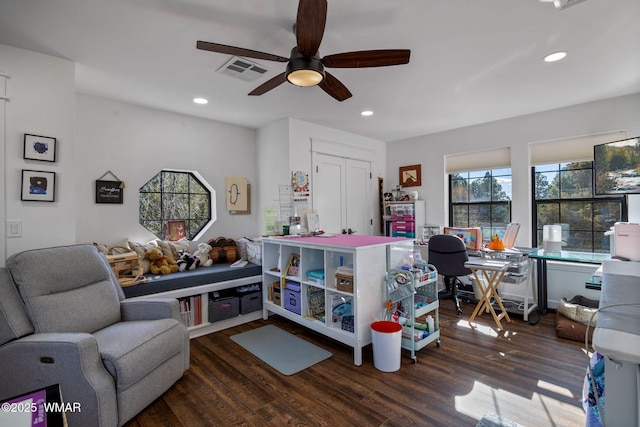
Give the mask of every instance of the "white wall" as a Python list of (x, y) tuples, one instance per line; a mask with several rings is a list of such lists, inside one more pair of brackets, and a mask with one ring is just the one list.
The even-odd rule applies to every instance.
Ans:
[[(225, 176), (244, 176), (252, 183), (256, 183), (256, 130), (137, 106), (86, 95), (78, 94), (76, 120), (77, 126), (76, 169), (77, 181), (77, 205), (76, 232), (78, 242), (114, 242), (124, 237), (140, 241), (147, 241), (156, 237), (138, 223), (138, 190), (162, 168), (198, 171), (207, 182), (216, 190), (217, 220), (199, 241), (205, 241), (220, 236), (237, 239), (246, 235), (255, 236), (257, 219), (260, 215), (256, 186), (252, 185), (251, 214), (231, 215), (226, 209)], [(95, 204), (95, 180), (110, 170), (126, 183), (123, 205)]]
[[(278, 202), (278, 186), (290, 183), (289, 150), (289, 119), (283, 119), (264, 126), (258, 130), (257, 155), (257, 174), (258, 178), (257, 187), (259, 195), (258, 204), (260, 211), (266, 206), (277, 206)], [(265, 229), (263, 213), (261, 211), (257, 221), (257, 236), (262, 235)]]
[[(111, 243), (125, 237), (138, 240), (149, 240), (155, 237), (138, 224), (138, 189), (162, 168), (197, 170), (217, 191), (218, 219), (201, 240), (206, 240), (220, 236), (237, 238), (258, 233), (257, 224), (261, 209), (257, 204), (256, 130), (238, 126), (165, 112), (84, 95), (76, 95), (74, 65), (69, 61), (0, 44), (0, 71), (9, 75), (7, 94), (12, 100), (6, 104), (6, 138), (0, 138), (4, 186), (0, 186), (0, 221), (2, 225), (0, 266), (4, 266), (5, 256), (28, 249), (93, 241)], [(56, 199), (54, 203), (20, 201), (21, 169), (43, 170), (56, 173)], [(244, 176), (252, 183), (252, 213), (248, 215), (231, 215), (226, 211), (225, 194), (225, 176)], [(25, 133), (56, 137), (58, 146), (56, 163), (23, 160), (23, 139)], [(94, 181), (109, 169), (125, 182), (124, 205), (95, 204)], [(4, 238), (5, 220), (22, 220), (23, 238)]]
[[(314, 124), (296, 119), (289, 118), (275, 122), (260, 129), (258, 133), (258, 155), (259, 183), (261, 198), (261, 206), (268, 205), (277, 206), (278, 198), (278, 185), (291, 184), (291, 173), (295, 171), (306, 171), (311, 177), (311, 140), (316, 139), (336, 143), (347, 147), (364, 148), (372, 153), (372, 172), (373, 176), (371, 190), (373, 201), (377, 200), (377, 176), (383, 177), (386, 168), (385, 151), (385, 143), (380, 141), (343, 131)], [(380, 229), (376, 214), (377, 210), (372, 206), (374, 217), (373, 231)], [(262, 218), (260, 218), (260, 233), (264, 227)], [(323, 213), (319, 212), (321, 223)]]
[[(0, 195), (5, 204), (6, 220), (21, 220), (23, 237), (4, 239), (5, 255), (36, 247), (70, 244), (75, 242), (76, 203), (75, 194), (76, 177), (74, 165), (74, 130), (75, 84), (74, 64), (69, 61), (0, 44), (0, 70), (11, 76), (7, 83), (7, 94), (11, 99), (6, 105), (6, 142), (3, 168), (5, 175), (5, 185)], [(21, 169), (56, 172), (56, 187), (55, 202), (20, 201)], [(57, 158), (55, 163), (23, 159), (23, 142), (25, 133), (54, 137), (57, 141)], [(4, 266), (4, 256), (0, 261)]]
[[(397, 184), (397, 173), (399, 166), (422, 163), (422, 187), (415, 188), (427, 202), (427, 223), (448, 225), (448, 185), (445, 173), (445, 156), (453, 154), (492, 148), (509, 147), (511, 151), (511, 162), (513, 187), (512, 220), (523, 224), (517, 243), (522, 246), (531, 245), (531, 223), (529, 143), (622, 130), (627, 130), (629, 137), (640, 135), (640, 93), (631, 95), (543, 112), (394, 142), (387, 143), (387, 166), (386, 175), (389, 179), (384, 187), (391, 188)], [(639, 217), (640, 213), (632, 212), (631, 217)]]

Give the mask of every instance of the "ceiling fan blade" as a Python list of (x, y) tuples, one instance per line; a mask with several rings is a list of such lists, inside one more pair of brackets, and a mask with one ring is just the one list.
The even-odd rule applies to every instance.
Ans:
[(208, 42), (202, 41), (197, 41), (197, 48), (203, 50), (226, 54), (251, 58), (282, 62), (288, 62), (289, 58), (243, 48)]
[(285, 73), (281, 73), (281, 74), (274, 77), (256, 88), (247, 95), (251, 96), (258, 96), (263, 94), (275, 88), (286, 81)]
[(339, 80), (329, 73), (325, 71), (325, 78), (319, 85), (324, 91), (335, 99), (341, 102), (351, 97), (352, 95), (350, 91)]
[(325, 67), (334, 68), (352, 68), (373, 67), (408, 64), (410, 57), (410, 50), (406, 49), (396, 49), (392, 50), (376, 50), (349, 52), (324, 56), (321, 61)]
[(327, 0), (300, 0), (298, 7), (297, 18), (295, 28), (298, 51), (303, 55), (312, 57), (317, 54), (324, 33), (327, 13)]

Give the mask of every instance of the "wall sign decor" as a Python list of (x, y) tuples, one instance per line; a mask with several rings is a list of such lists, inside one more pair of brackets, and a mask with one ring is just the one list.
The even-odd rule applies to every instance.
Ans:
[(410, 166), (404, 166), (399, 168), (399, 182), (402, 187), (421, 186), (421, 165), (412, 165)]
[(34, 201), (55, 202), (55, 172), (28, 170), (22, 170), (21, 193), (21, 200), (26, 201)]
[(56, 161), (56, 138), (28, 134), (24, 134), (24, 152), (23, 157), (24, 159), (54, 162)]
[[(95, 203), (123, 204), (123, 193), (125, 186), (124, 182), (119, 179), (113, 172), (108, 171), (95, 181)], [(102, 180), (108, 175), (114, 176), (115, 180)]]
[(233, 214), (245, 214), (250, 213), (249, 184), (247, 178), (241, 177), (226, 177), (226, 206), (228, 211)]

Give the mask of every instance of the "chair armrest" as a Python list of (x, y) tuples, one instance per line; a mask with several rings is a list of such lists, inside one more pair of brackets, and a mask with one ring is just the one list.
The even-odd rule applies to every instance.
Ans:
[(121, 315), (123, 321), (148, 320), (154, 320), (168, 318), (173, 318), (180, 322), (180, 311), (177, 299), (165, 298), (146, 298), (144, 299), (126, 299), (121, 301)]
[(0, 359), (4, 368), (0, 385), (0, 398), (7, 398), (50, 385), (59, 384), (64, 398), (65, 402), (79, 402), (82, 411), (67, 415), (70, 425), (116, 425), (117, 413), (115, 382), (104, 366), (94, 337), (86, 333), (43, 333), (30, 335), (0, 346)]

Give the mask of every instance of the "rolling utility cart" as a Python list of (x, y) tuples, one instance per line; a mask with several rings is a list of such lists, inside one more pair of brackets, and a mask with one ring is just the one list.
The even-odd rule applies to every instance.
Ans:
[[(387, 272), (387, 314), (388, 320), (396, 321), (403, 326), (402, 337), (402, 348), (410, 350), (412, 363), (417, 363), (417, 358), (415, 352), (435, 341), (438, 348), (441, 346), (438, 314), (439, 304), (437, 288), (437, 271), (433, 265), (425, 264), (420, 268), (414, 268), (410, 270), (392, 269)], [(416, 319), (427, 315), (426, 323), (418, 323)]]

